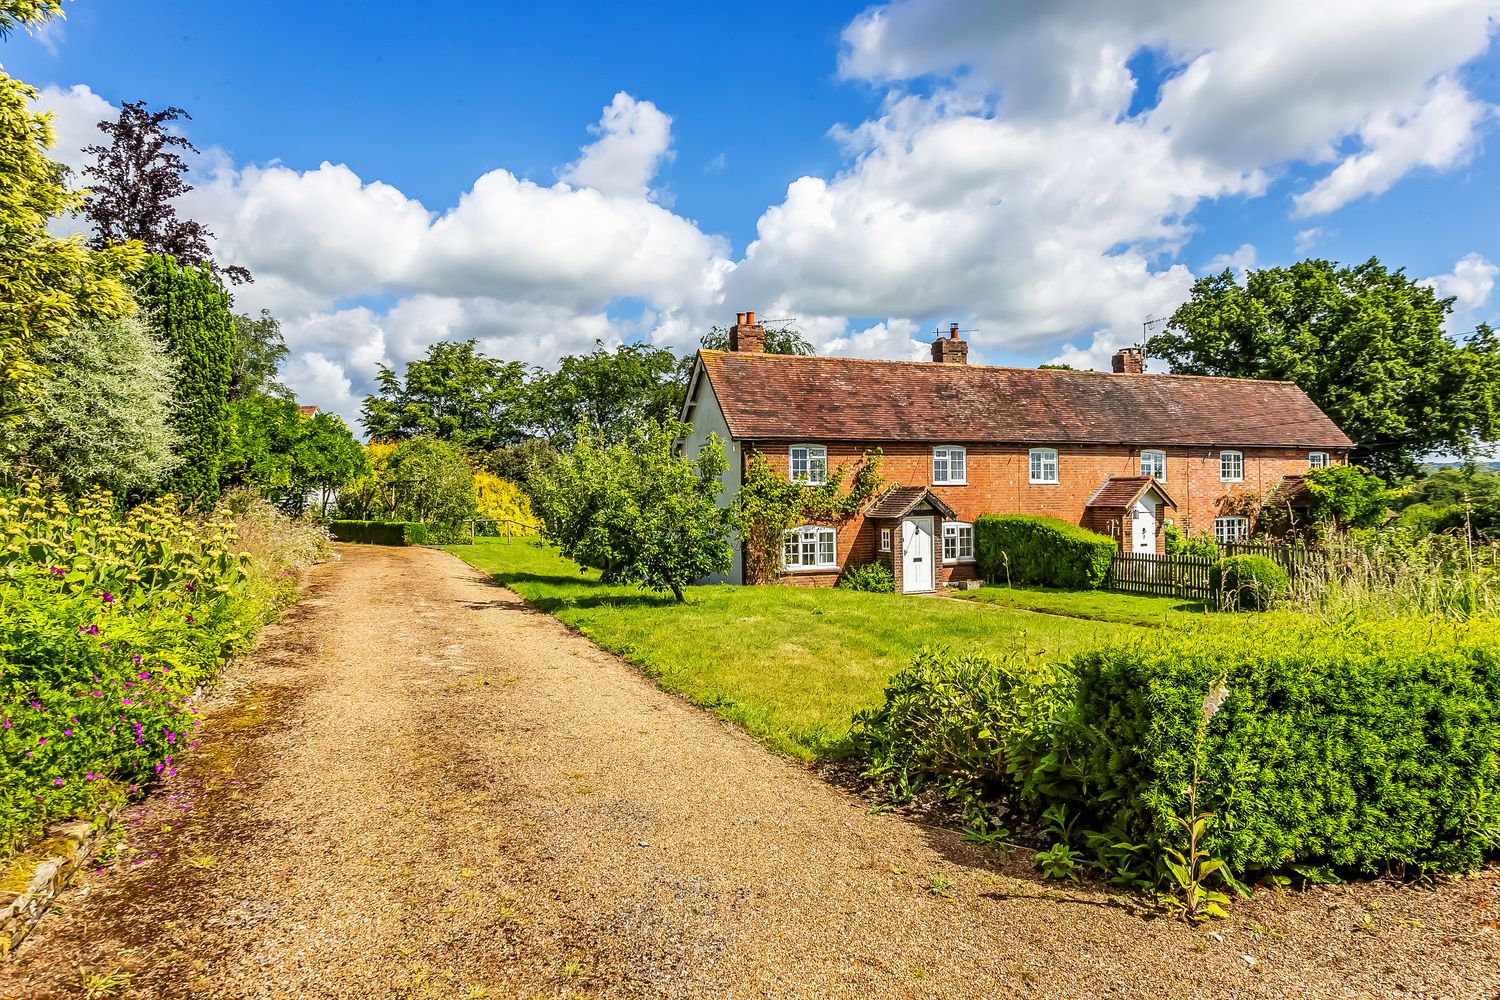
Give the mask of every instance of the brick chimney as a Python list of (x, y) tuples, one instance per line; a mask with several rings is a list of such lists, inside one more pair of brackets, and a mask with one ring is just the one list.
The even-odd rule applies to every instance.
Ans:
[(939, 336), (932, 344), (932, 358), (935, 363), (967, 364), (968, 347), (967, 342), (959, 338), (959, 327), (957, 323), (951, 323), (947, 338)]
[(729, 349), (734, 352), (751, 353), (764, 353), (765, 332), (763, 327), (757, 323), (754, 311), (737, 313), (737, 321), (729, 330)]
[(1121, 349), (1115, 352), (1112, 358), (1112, 371), (1117, 374), (1142, 374), (1144, 369), (1144, 349), (1136, 346)]

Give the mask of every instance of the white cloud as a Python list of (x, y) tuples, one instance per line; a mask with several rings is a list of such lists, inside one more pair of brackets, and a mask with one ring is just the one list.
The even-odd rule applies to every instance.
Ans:
[(1331, 233), (1323, 227), (1311, 227), (1297, 232), (1294, 237), (1294, 252), (1299, 255), (1305, 254)]
[(1255, 267), (1258, 257), (1256, 248), (1252, 244), (1244, 243), (1231, 253), (1220, 254), (1210, 259), (1202, 272), (1206, 275), (1213, 275), (1221, 273), (1227, 268), (1234, 272), (1238, 278), (1243, 279), (1248, 270)]
[(621, 90), (604, 110), (600, 123), (589, 130), (600, 137), (580, 150), (580, 158), (559, 170), (559, 178), (566, 183), (578, 187), (590, 187), (604, 194), (625, 197), (643, 197), (648, 193), (652, 181), (661, 165), (671, 159), (671, 118), (649, 101), (639, 101)]
[(49, 155), (52, 159), (65, 165), (75, 172), (75, 183), (82, 185), (85, 179), (80, 176), (89, 159), (82, 151), (87, 146), (104, 144), (106, 136), (97, 129), (97, 123), (107, 119), (113, 121), (119, 110), (83, 84), (66, 88), (47, 86), (39, 91), (36, 109), (54, 114), (52, 125), (57, 142)]
[(1500, 266), (1490, 261), (1478, 253), (1470, 253), (1456, 262), (1452, 271), (1424, 279), (1418, 283), (1432, 287), (1439, 296), (1454, 298), (1453, 311), (1448, 318), (1447, 327), (1450, 332), (1465, 333), (1471, 330), (1479, 318), (1480, 311), (1489, 304), (1500, 270)]

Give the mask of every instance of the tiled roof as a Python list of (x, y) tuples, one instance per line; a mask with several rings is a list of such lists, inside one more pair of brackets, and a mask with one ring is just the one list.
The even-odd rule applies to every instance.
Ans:
[(892, 487), (879, 496), (865, 512), (866, 516), (878, 518), (902, 518), (925, 501), (946, 518), (954, 518), (955, 514), (951, 507), (924, 485), (912, 487)]
[(1307, 508), (1311, 502), (1311, 494), (1302, 475), (1293, 474), (1282, 476), (1267, 494), (1262, 506), (1266, 508)]
[(1124, 508), (1130, 506), (1149, 488), (1154, 488), (1165, 504), (1172, 507), (1177, 506), (1162, 484), (1152, 477), (1146, 476), (1123, 477), (1117, 476), (1106, 480), (1090, 499), (1085, 506), (1104, 508)]
[(743, 440), (1020, 442), (1024, 443), (1126, 443), (1147, 445), (1268, 446), (1344, 449), (1353, 444), (1294, 383), (1211, 377), (1133, 374), (703, 351), (700, 355), (733, 437)]

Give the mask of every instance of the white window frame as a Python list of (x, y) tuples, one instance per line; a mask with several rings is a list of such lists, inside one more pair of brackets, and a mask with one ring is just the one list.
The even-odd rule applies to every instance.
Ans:
[(1244, 541), (1249, 537), (1250, 530), (1248, 517), (1237, 516), (1215, 517), (1213, 529), (1215, 540), (1220, 544), (1225, 544)]
[(782, 568), (788, 571), (837, 569), (837, 531), (831, 527), (815, 525), (805, 525), (783, 532)]
[[(974, 563), (974, 532), (972, 523), (955, 521), (944, 521), (942, 528), (942, 554), (944, 563)], [(950, 555), (950, 540), (952, 544), (952, 555)]]
[[(827, 446), (812, 444), (799, 444), (789, 447), (789, 460), (788, 477), (792, 483), (802, 485), (824, 485), (827, 481), (828, 471)], [(800, 451), (802, 470), (798, 471)]]
[(879, 551), (884, 552), (892, 552), (893, 529), (889, 527), (883, 527), (879, 529)]
[(1328, 452), (1320, 451), (1314, 451), (1309, 453), (1309, 469), (1316, 469), (1327, 468), (1330, 464), (1330, 456)]
[[(1034, 448), (1029, 451), (1029, 483), (1034, 484), (1054, 485), (1060, 483), (1060, 468), (1059, 455), (1057, 449), (1049, 448)], [(1049, 458), (1051, 478), (1047, 478)]]
[[(967, 472), (966, 447), (946, 445), (933, 447), (933, 462), (932, 481), (934, 485), (967, 485)], [(954, 476), (955, 465), (959, 474)]]
[[(1244, 456), (1241, 451), (1233, 450), (1221, 450), (1219, 455), (1220, 465), (1220, 478), (1222, 482), (1244, 482)], [(1226, 470), (1226, 462), (1232, 458), (1236, 470), (1235, 474), (1228, 474)]]
[[(1167, 478), (1166, 472), (1167, 468), (1167, 456), (1165, 451), (1161, 449), (1143, 449), (1140, 453), (1140, 476), (1153, 476), (1159, 481), (1165, 482)], [(1161, 469), (1159, 474), (1154, 470)]]

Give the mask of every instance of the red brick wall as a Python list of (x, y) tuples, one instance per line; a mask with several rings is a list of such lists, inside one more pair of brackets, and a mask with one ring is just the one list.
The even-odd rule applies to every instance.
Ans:
[[(1019, 513), (1051, 516), (1083, 524), (1088, 500), (1110, 475), (1140, 475), (1139, 450), (1154, 446), (1059, 445), (1059, 484), (1031, 485), (1029, 446), (972, 444), (956, 440), (940, 443), (967, 446), (967, 486), (932, 484), (931, 445), (883, 444), (882, 474), (888, 483), (907, 486), (928, 485), (966, 522), (986, 513)], [(1307, 450), (1278, 448), (1243, 448), (1244, 479), (1240, 484), (1220, 481), (1219, 449), (1168, 447), (1165, 487), (1179, 506), (1159, 512), (1158, 551), (1162, 551), (1166, 518), (1192, 535), (1211, 533), (1218, 500), (1233, 491), (1246, 490), (1262, 495), (1282, 476), (1308, 471)], [(877, 523), (856, 516), (838, 530), (837, 551), (840, 565), (874, 561), (878, 544)], [(810, 441), (827, 446), (830, 469), (841, 464), (853, 467), (872, 445)], [(745, 442), (744, 461), (758, 451), (785, 473), (789, 460), (787, 444)], [(972, 565), (942, 563), (940, 579), (973, 577)], [(825, 573), (790, 574), (787, 582), (821, 585), (838, 575)], [(1346, 462), (1347, 453), (1330, 451), (1331, 462)], [(941, 544), (941, 524), (937, 528), (937, 545)]]

